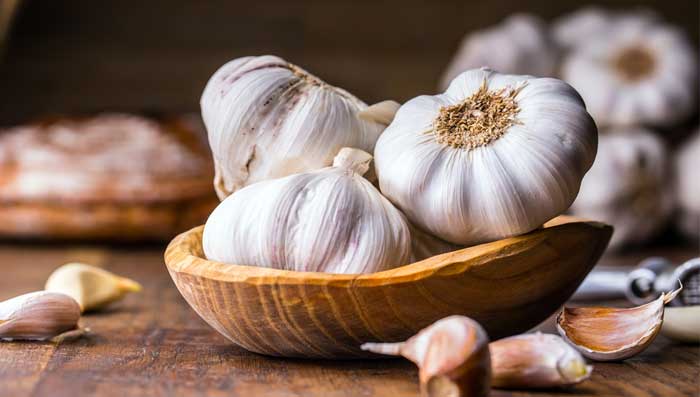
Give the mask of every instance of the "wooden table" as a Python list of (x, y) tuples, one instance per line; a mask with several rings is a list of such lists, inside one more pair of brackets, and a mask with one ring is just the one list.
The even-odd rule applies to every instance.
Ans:
[[(271, 358), (249, 353), (233, 345), (204, 323), (187, 305), (173, 285), (162, 262), (163, 247), (40, 246), (26, 243), (0, 246), (0, 299), (39, 289), (52, 269), (67, 261), (82, 261), (102, 265), (109, 270), (136, 279), (144, 285), (143, 293), (131, 296), (102, 312), (85, 315), (82, 322), (93, 331), (88, 336), (59, 344), (28, 342), (0, 342), (0, 396), (78, 396), (89, 395), (122, 396), (141, 395), (216, 396), (414, 396), (418, 394), (416, 370), (412, 364), (400, 359), (368, 361), (315, 361)], [(593, 396), (700, 396), (700, 347), (675, 344), (660, 336), (644, 354), (621, 363), (597, 363), (591, 379), (572, 390), (531, 393), (493, 390), (491, 396), (543, 396), (566, 395)], [(653, 251), (676, 260), (683, 260), (697, 254), (696, 248)], [(631, 256), (606, 258), (607, 263), (634, 265), (639, 258), (652, 253), (639, 252)]]

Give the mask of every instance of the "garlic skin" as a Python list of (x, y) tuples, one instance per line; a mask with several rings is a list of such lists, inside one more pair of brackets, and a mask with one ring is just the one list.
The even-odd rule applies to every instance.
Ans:
[(98, 267), (80, 263), (68, 263), (54, 270), (49, 277), (45, 285), (45, 290), (65, 294), (72, 297), (80, 306), (81, 311), (87, 311), (96, 310), (123, 298), (127, 293), (141, 291), (141, 285), (133, 280), (119, 276)]
[(361, 346), (362, 350), (389, 355), (400, 355), (414, 362), (419, 368), (419, 377), (422, 396), (438, 397), (443, 396), (489, 396), (491, 370), (488, 337), (483, 328), (476, 322), (466, 317), (454, 315), (442, 319), (423, 329), (405, 342), (391, 343), (366, 343)]
[(238, 191), (222, 202), (213, 212), (206, 223), (203, 234), (203, 248), (207, 259), (227, 263), (298, 271), (340, 273), (369, 273), (397, 267), (408, 263), (411, 248), (410, 233), (407, 223), (402, 214), (368, 181), (362, 177), (369, 167), (372, 156), (358, 149), (345, 148), (335, 157), (333, 166), (310, 172), (291, 175), (283, 178), (256, 183)]
[(447, 88), (453, 79), (466, 70), (483, 67), (488, 67), (503, 73), (520, 74), (525, 74), (543, 77), (548, 76), (553, 76), (558, 58), (556, 48), (550, 41), (544, 21), (534, 15), (526, 14), (516, 14), (509, 17), (497, 25), (483, 30), (470, 33), (465, 36), (458, 49), (440, 80), (439, 88), (443, 90)]
[(200, 102), (203, 119), (207, 129), (215, 166), (214, 186), (221, 200), (244, 186), (257, 182), (329, 166), (337, 152), (343, 147), (355, 147), (371, 152), (384, 125), (357, 117), (357, 113), (365, 109), (367, 105), (344, 90), (331, 86), (297, 66), (275, 56), (237, 58), (225, 64), (209, 79)]
[(59, 293), (44, 291), (39, 291), (25, 294), (0, 302), (0, 340), (46, 340), (77, 328), (79, 319), (81, 314), (79, 305), (74, 299), (67, 295)]
[(565, 15), (556, 19), (551, 25), (550, 34), (554, 41), (560, 48), (568, 50), (586, 43), (592, 38), (600, 36), (604, 37), (622, 20), (624, 24), (635, 23), (653, 23), (659, 19), (658, 15), (649, 9), (638, 9), (619, 13), (611, 11), (595, 6), (589, 6)]
[(601, 307), (595, 307), (565, 308), (558, 316), (556, 322), (557, 330), (562, 337), (585, 357), (598, 361), (620, 361), (631, 357), (643, 351), (651, 344), (662, 327), (665, 305), (675, 298), (680, 291), (682, 287), (669, 293), (662, 293), (658, 299), (640, 306), (624, 309)]
[(498, 74), (488, 69), (466, 71), (455, 79), (444, 94), (414, 98), (401, 106), (393, 121), (380, 137), (375, 148), (375, 165), (382, 193), (401, 209), (416, 227), (452, 244), (469, 245), (496, 240), (531, 231), (568, 208), (576, 196), (582, 178), (593, 162), (597, 144), (597, 129), (576, 91), (558, 79)]
[(563, 61), (561, 71), (562, 77), (579, 91), (599, 127), (610, 126), (628, 126), (642, 124), (661, 125), (666, 126), (683, 120), (695, 110), (698, 71), (697, 54), (689, 40), (680, 30), (645, 14), (632, 14), (617, 17), (613, 16), (596, 28), (599, 33), (588, 36), (580, 35), (586, 40), (573, 48)]
[(518, 335), (489, 343), (489, 348), (491, 353), (492, 373), (492, 387), (510, 389), (549, 388), (571, 386), (589, 378), (591, 374), (593, 367), (587, 364), (579, 352), (569, 345), (560, 336), (549, 334), (544, 334), (539, 333)]
[(698, 129), (693, 136), (687, 142), (682, 145), (680, 150), (675, 159), (676, 187), (676, 192), (678, 208), (677, 223), (681, 231), (687, 236), (696, 241), (700, 241), (700, 177), (698, 173), (700, 169), (700, 129)]
[(598, 153), (595, 163), (583, 180), (578, 196), (569, 211), (576, 216), (599, 220), (613, 225), (615, 230), (608, 246), (609, 250), (616, 250), (628, 245), (643, 243), (652, 237), (663, 228), (673, 210), (673, 190), (665, 186), (669, 178), (667, 150), (662, 140), (648, 130), (641, 128), (620, 128), (606, 131), (599, 136)]

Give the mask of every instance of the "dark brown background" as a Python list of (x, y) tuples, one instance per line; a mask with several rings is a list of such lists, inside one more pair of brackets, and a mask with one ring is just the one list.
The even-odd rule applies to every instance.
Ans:
[[(138, 0), (124, 1), (34, 1), (22, 2), (4, 57), (0, 62), (0, 124), (10, 124), (49, 112), (65, 112), (111, 110), (146, 111), (197, 111), (200, 94), (209, 76), (225, 61), (244, 55), (277, 54), (312, 71), (332, 83), (347, 89), (369, 102), (390, 98), (403, 100), (422, 93), (434, 92), (437, 80), (462, 36), (469, 31), (496, 23), (514, 11), (531, 11), (548, 20), (586, 4), (575, 0), (507, 0), (471, 1), (464, 0), (338, 1), (309, 0), (209, 1)], [(698, 0), (648, 0), (644, 1), (608, 1), (601, 4), (614, 8), (649, 6), (688, 31), (697, 44), (699, 4)]]

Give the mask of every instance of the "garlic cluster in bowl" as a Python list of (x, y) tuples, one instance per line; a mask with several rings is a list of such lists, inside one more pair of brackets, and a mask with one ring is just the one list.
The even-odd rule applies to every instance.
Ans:
[[(210, 216), (203, 231), (203, 249), (207, 260), (288, 270), (336, 273), (369, 273), (390, 269), (458, 248), (530, 232), (565, 211), (574, 200), (583, 177), (595, 159), (598, 131), (576, 90), (558, 79), (503, 74), (487, 69), (473, 69), (458, 75), (442, 95), (416, 97), (402, 106), (388, 100), (369, 108), (346, 92), (328, 85), (276, 57), (249, 57), (229, 62), (213, 76), (203, 94), (202, 108), (217, 166), (215, 185), (224, 200)], [(373, 149), (379, 189), (364, 177), (370, 168)], [(336, 156), (331, 166), (326, 157)]]

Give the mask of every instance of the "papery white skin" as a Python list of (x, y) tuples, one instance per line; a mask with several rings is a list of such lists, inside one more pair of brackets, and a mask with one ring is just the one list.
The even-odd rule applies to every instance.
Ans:
[(693, 137), (683, 144), (675, 159), (676, 185), (677, 199), (679, 212), (677, 218), (677, 223), (680, 228), (687, 236), (696, 240), (700, 239), (700, 128), (693, 136)]
[(616, 24), (622, 21), (623, 24), (634, 23), (652, 23), (659, 18), (657, 14), (648, 9), (639, 9), (622, 12), (616, 12), (603, 9), (596, 6), (589, 6), (563, 16), (558, 18), (552, 23), (551, 29), (551, 36), (556, 44), (562, 48), (569, 49), (586, 43), (589, 39), (599, 36), (603, 37), (609, 34)]
[(440, 80), (440, 89), (446, 89), (455, 77), (466, 70), (483, 67), (488, 67), (503, 73), (524, 74), (539, 76), (552, 76), (555, 71), (558, 55), (554, 45), (550, 42), (544, 22), (536, 16), (528, 14), (516, 14), (506, 19), (496, 26), (467, 34), (462, 41), (457, 52), (454, 56)]
[[(414, 225), (448, 242), (466, 245), (495, 240), (531, 231), (566, 210), (576, 197), (582, 177), (594, 161), (597, 143), (597, 130), (581, 99), (573, 88), (558, 79), (505, 75), (483, 69), (467, 71), (455, 79), (444, 94), (433, 96), (419, 96), (404, 104), (378, 141), (375, 150), (375, 165), (382, 193), (403, 211)], [(487, 145), (473, 149), (454, 148), (437, 142), (433, 133), (433, 123), (442, 107), (460, 103), (479, 89), (485, 78), (491, 92), (505, 87), (522, 88), (515, 98), (521, 110), (516, 117), (518, 123), (508, 128), (501, 137)]]
[(355, 147), (371, 152), (384, 126), (378, 123), (357, 118), (357, 113), (366, 108), (366, 104), (344, 90), (328, 85), (305, 71), (275, 56), (241, 57), (223, 65), (210, 79), (201, 98), (202, 116), (206, 126), (215, 164), (215, 188), (221, 200), (243, 186), (256, 182), (329, 166), (341, 147)]
[[(563, 78), (580, 92), (598, 126), (613, 126), (646, 124), (665, 125), (682, 120), (695, 110), (698, 71), (697, 54), (687, 37), (677, 28), (660, 22), (646, 14), (633, 14), (607, 18), (608, 22), (597, 28), (598, 34), (581, 36), (586, 40), (575, 47), (563, 61), (561, 73)], [(654, 64), (649, 74), (631, 81), (619, 72), (614, 63), (615, 59), (624, 51), (631, 48), (641, 48), (651, 55)]]
[(569, 345), (559, 336), (550, 334), (534, 333), (514, 336), (491, 342), (489, 346), (491, 357), (493, 379), (492, 386), (499, 388), (549, 388), (573, 385), (590, 377), (593, 367), (586, 365), (585, 360), (578, 351)]
[[(343, 149), (331, 167), (253, 184), (238, 191), (223, 201), (213, 212), (206, 223), (203, 236), (204, 253), (209, 260), (241, 265), (248, 265), (298, 271), (338, 273), (370, 273), (408, 264), (411, 249), (410, 232), (403, 216), (373, 185), (362, 176), (369, 166), (370, 154), (351, 148), (350, 158), (339, 158), (349, 149)], [(355, 163), (358, 159), (365, 165)]]
[(62, 333), (76, 329), (81, 312), (78, 303), (70, 296), (60, 293), (45, 291), (37, 291), (22, 295), (0, 302), (0, 339), (9, 340), (42, 340), (49, 339)]
[(666, 223), (673, 210), (673, 190), (666, 186), (669, 178), (667, 151), (663, 142), (651, 132), (642, 128), (625, 128), (606, 131), (600, 135), (596, 161), (584, 179), (577, 198), (570, 210), (574, 215), (597, 220), (612, 224), (616, 229), (607, 248), (615, 250), (630, 244), (645, 242), (656, 234)]

